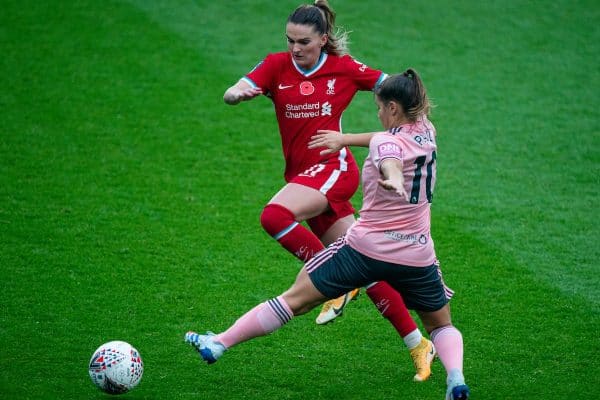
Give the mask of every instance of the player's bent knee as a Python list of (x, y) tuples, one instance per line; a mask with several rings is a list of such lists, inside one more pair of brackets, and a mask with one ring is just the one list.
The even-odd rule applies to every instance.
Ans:
[(294, 215), (290, 210), (283, 206), (278, 204), (268, 204), (263, 210), (259, 219), (264, 230), (276, 239), (288, 229), (292, 229), (297, 223)]

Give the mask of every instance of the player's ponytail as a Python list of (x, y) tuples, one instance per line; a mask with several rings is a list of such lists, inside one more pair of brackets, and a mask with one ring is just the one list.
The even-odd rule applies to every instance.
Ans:
[(328, 36), (328, 40), (325, 46), (325, 50), (330, 54), (341, 55), (348, 53), (348, 33), (340, 28), (336, 28), (335, 24), (336, 14), (330, 6), (327, 0), (316, 0), (314, 4), (322, 11), (327, 23), (327, 28), (326, 32)]
[(401, 105), (405, 115), (409, 121), (414, 122), (429, 114), (431, 108), (431, 104), (428, 98), (425, 87), (420, 77), (414, 69), (410, 68), (400, 74), (390, 76), (375, 90), (375, 94), (385, 103), (392, 101), (396, 101)]
[(288, 18), (287, 22), (290, 23), (313, 26), (320, 35), (327, 34), (328, 39), (323, 50), (330, 54), (337, 55), (343, 55), (348, 53), (348, 33), (340, 29), (335, 27), (335, 22), (336, 14), (330, 6), (327, 0), (316, 0), (313, 5), (304, 4), (298, 7)]

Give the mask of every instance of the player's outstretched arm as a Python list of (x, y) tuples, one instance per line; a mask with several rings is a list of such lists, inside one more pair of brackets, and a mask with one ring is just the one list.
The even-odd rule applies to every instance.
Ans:
[(262, 90), (259, 88), (254, 88), (250, 86), (250, 84), (243, 80), (239, 80), (236, 84), (227, 89), (223, 96), (224, 102), (230, 105), (236, 105), (242, 101), (249, 100), (258, 96), (262, 94)]
[(388, 190), (393, 190), (407, 201), (409, 201), (408, 193), (404, 190), (404, 179), (402, 171), (402, 163), (399, 159), (389, 158), (383, 160), (380, 165), (380, 170), (384, 178), (378, 180), (379, 185)]
[(368, 147), (373, 133), (343, 134), (337, 131), (327, 130), (318, 130), (316, 135), (312, 136), (308, 146), (309, 149), (321, 147), (327, 147), (319, 153), (322, 155), (334, 153), (347, 146), (355, 146)]

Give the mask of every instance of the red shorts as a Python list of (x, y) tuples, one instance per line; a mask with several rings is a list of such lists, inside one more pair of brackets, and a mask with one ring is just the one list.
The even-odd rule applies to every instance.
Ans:
[(325, 195), (329, 203), (329, 210), (306, 221), (316, 236), (320, 237), (338, 220), (349, 215), (353, 215), (355, 211), (350, 200), (358, 188), (359, 184), (359, 172), (358, 167), (355, 162), (347, 164), (347, 171), (342, 171), (329, 164), (316, 164), (302, 173), (291, 179), (288, 183), (294, 183), (313, 188)]

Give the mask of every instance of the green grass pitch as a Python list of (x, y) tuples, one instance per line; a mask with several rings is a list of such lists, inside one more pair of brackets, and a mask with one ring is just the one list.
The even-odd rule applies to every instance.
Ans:
[[(413, 367), (401, 340), (364, 295), (351, 304), (343, 318), (323, 328), (315, 325), (316, 310), (272, 335), (236, 347), (214, 366), (203, 365), (182, 339), (188, 329), (221, 331), (253, 305), (279, 294), (291, 284), (301, 265), (263, 232), (258, 219), (262, 207), (282, 185), (282, 158), (273, 108), (266, 98), (229, 108), (222, 101), (222, 93), (268, 53), (285, 50), (284, 23), (297, 1), (117, 0), (3, 0), (0, 23), (0, 399), (107, 399), (87, 377), (87, 364), (94, 349), (107, 340), (126, 340), (139, 349), (146, 366), (139, 388), (121, 397), (131, 399), (443, 399), (446, 374), (437, 360), (430, 382), (412, 383)], [(331, 0), (341, 26), (351, 31), (351, 53), (361, 61), (393, 74), (411, 66), (420, 72), (436, 105), (432, 118), (438, 129), (438, 183), (432, 208), (434, 240), (447, 282), (457, 293), (452, 303), (454, 323), (462, 330), (465, 344), (465, 373), (475, 399), (588, 399), (600, 397), (600, 287), (598, 209), (600, 174), (600, 4), (596, 1), (383, 1)], [(380, 129), (371, 94), (360, 93), (344, 116), (344, 129), (349, 132)], [(354, 151), (362, 164), (364, 149)]]

